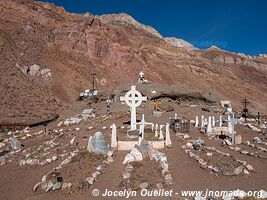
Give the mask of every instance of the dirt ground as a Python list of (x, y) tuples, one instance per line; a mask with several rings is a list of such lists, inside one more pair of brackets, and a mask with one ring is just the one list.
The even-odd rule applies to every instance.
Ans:
[[(171, 131), (172, 148), (161, 150), (167, 156), (174, 183), (175, 184), (163, 187), (167, 190), (173, 190), (178, 193), (183, 190), (200, 190), (204, 191), (209, 190), (234, 190), (238, 189), (246, 191), (255, 190), (267, 190), (267, 173), (266, 175), (267, 160), (240, 154), (241, 153), (230, 149), (226, 145), (222, 145), (222, 140), (218, 139), (211, 139), (202, 133), (191, 124), (189, 134), (190, 140), (194, 140), (200, 137), (204, 140), (206, 146), (212, 146), (221, 151), (230, 154), (236, 158), (245, 161), (253, 166), (254, 171), (247, 175), (243, 174), (236, 176), (224, 176), (214, 173), (210, 170), (202, 169), (197, 161), (187, 155), (181, 147), (188, 141), (178, 137)], [(9, 157), (12, 161), (0, 167), (0, 200), (31, 200), (52, 199), (61, 200), (75, 199), (79, 200), (92, 199), (102, 199), (113, 198), (100, 196), (95, 198), (92, 194), (94, 189), (98, 189), (102, 195), (106, 189), (111, 190), (121, 190), (120, 185), (122, 180), (121, 173), (124, 167), (122, 162), (128, 151), (116, 151), (114, 155), (114, 162), (107, 167), (94, 185), (90, 187), (88, 191), (70, 194), (61, 191), (39, 192), (34, 192), (33, 187), (41, 178), (45, 174), (59, 164), (59, 160), (48, 165), (40, 166), (18, 166), (19, 151), (16, 155)], [(111, 107), (112, 117), (101, 117), (107, 115), (105, 102), (92, 105), (98, 108), (95, 118), (91, 118), (86, 121), (79, 124), (67, 127), (58, 127), (56, 126), (59, 121), (81, 113), (83, 109), (87, 107), (86, 102), (78, 102), (75, 107), (71, 107), (62, 112), (58, 121), (47, 126), (51, 131), (49, 136), (34, 137), (29, 139), (23, 140), (24, 145), (23, 149), (36, 145), (40, 145), (43, 141), (51, 139), (60, 134), (53, 131), (63, 129), (62, 136), (57, 138), (56, 141), (67, 145), (73, 136), (77, 137), (75, 146), (82, 150), (86, 147), (89, 136), (92, 136), (96, 131), (100, 131), (104, 134), (106, 142), (110, 143), (111, 135), (110, 125), (114, 123), (119, 127), (122, 126), (128, 127), (123, 122), (129, 121), (128, 106), (116, 102)], [(144, 113), (146, 121), (160, 124), (166, 124), (175, 113), (194, 121), (196, 115), (202, 115), (207, 116), (212, 115), (219, 116), (219, 113), (211, 113), (203, 111), (200, 106), (180, 105), (174, 102), (172, 104), (174, 111), (163, 113), (161, 117), (152, 116), (153, 106), (148, 104), (144, 107), (140, 106), (137, 111), (137, 117), (141, 120), (141, 114)], [(98, 159), (81, 160), (62, 171), (65, 175), (70, 174), (81, 177), (85, 176), (83, 169), (91, 169), (91, 166), (95, 166), (98, 161)], [(151, 183), (152, 185), (158, 180), (162, 180), (161, 174), (156, 172), (151, 172), (157, 168), (151, 163), (139, 166), (138, 176), (142, 179), (147, 179), (151, 174), (153, 177)], [(255, 132), (243, 125), (237, 125), (235, 130), (242, 135), (243, 141), (247, 140), (252, 141), (255, 136), (266, 142), (266, 139), (263, 134)], [(142, 197), (138, 196), (130, 199), (178, 199), (178, 196), (168, 197)], [(43, 127), (30, 128), (30, 134), (43, 129)], [(219, 160), (215, 153), (216, 159), (210, 156), (211, 162), (224, 162), (221, 158)], [(244, 145), (238, 145), (240, 148), (245, 149)], [(231, 162), (230, 157), (224, 161)], [(89, 125), (94, 128), (88, 130)], [(79, 131), (74, 130), (79, 127)], [(228, 117), (223, 116), (224, 120)], [(266, 155), (266, 152), (260, 152)], [(229, 164), (235, 165), (233, 162)]]

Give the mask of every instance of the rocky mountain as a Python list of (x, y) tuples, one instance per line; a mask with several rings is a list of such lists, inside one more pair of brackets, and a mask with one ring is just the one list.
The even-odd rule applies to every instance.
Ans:
[(166, 41), (174, 46), (181, 48), (186, 48), (184, 49), (192, 50), (196, 49), (192, 44), (184, 40), (178, 38), (172, 37), (166, 37), (164, 38), (165, 40)]
[[(0, 0), (0, 66), (1, 74), (0, 81), (1, 103), (0, 107), (1, 111), (0, 121), (12, 121), (35, 120), (49, 116), (68, 105), (72, 105), (81, 91), (91, 86), (91, 73), (97, 73), (97, 87), (102, 88), (129, 83), (136, 83), (139, 71), (143, 70), (147, 79), (155, 83), (166, 83), (197, 90), (215, 92), (224, 99), (231, 100), (239, 109), (241, 100), (246, 96), (251, 101), (251, 108), (263, 112), (267, 112), (267, 63), (264, 56), (254, 57), (246, 57), (233, 53), (212, 48), (205, 50), (191, 50), (171, 44), (164, 39), (155, 29), (141, 24), (125, 14), (95, 16), (88, 13), (84, 14), (67, 13), (62, 7), (57, 7), (53, 4), (27, 0)], [(188, 44), (183, 41), (179, 44)]]

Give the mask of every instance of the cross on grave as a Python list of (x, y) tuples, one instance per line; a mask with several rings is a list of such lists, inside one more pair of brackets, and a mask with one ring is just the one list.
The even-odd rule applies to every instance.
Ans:
[(136, 86), (131, 86), (131, 90), (126, 93), (124, 97), (120, 97), (120, 101), (125, 101), (126, 104), (130, 107), (131, 115), (131, 131), (136, 130), (136, 108), (141, 105), (142, 101), (147, 101), (147, 97), (143, 97), (140, 92), (136, 90)]
[(139, 134), (140, 134), (139, 137), (140, 140), (144, 139), (144, 130), (146, 125), (151, 125), (152, 127), (153, 123), (146, 122), (144, 117), (144, 113), (142, 116), (142, 118), (141, 122), (135, 124), (139, 124), (140, 125)]
[(141, 71), (140, 70), (139, 76), (140, 78), (144, 78), (144, 73)]

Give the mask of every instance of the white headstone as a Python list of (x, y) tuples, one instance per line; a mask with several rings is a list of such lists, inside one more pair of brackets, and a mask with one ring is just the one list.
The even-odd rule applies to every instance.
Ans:
[(163, 139), (164, 137), (163, 133), (163, 129), (164, 125), (160, 125), (159, 138), (159, 139)]
[(158, 128), (159, 130), (158, 124), (155, 124), (155, 137), (159, 137), (159, 133), (158, 130), (159, 132)]
[(136, 130), (136, 108), (141, 105), (142, 101), (147, 101), (147, 97), (143, 97), (140, 92), (136, 90), (136, 86), (131, 86), (131, 90), (126, 93), (124, 97), (120, 97), (120, 101), (125, 101), (126, 104), (130, 107), (131, 115), (131, 130)]
[(113, 123), (110, 128), (112, 129), (111, 142), (111, 148), (117, 148), (118, 145), (117, 140), (117, 128), (115, 124)]
[(198, 115), (197, 117), (196, 115), (195, 126), (196, 127), (200, 126), (199, 125)]
[(212, 116), (212, 127), (215, 127), (215, 118), (216, 117)]
[(205, 127), (204, 126), (204, 116), (202, 114), (201, 119), (201, 128)]
[(222, 116), (220, 116), (219, 119), (219, 127), (222, 127)]
[(170, 126), (168, 122), (166, 125), (166, 131), (165, 146), (167, 147), (171, 147), (172, 145), (171, 139), (170, 136)]
[(210, 115), (208, 119), (207, 131), (208, 135), (210, 133), (212, 133), (212, 126), (211, 117)]
[(228, 132), (230, 136), (232, 132), (232, 128), (231, 117), (232, 116), (228, 115), (228, 121), (227, 119), (228, 127)]

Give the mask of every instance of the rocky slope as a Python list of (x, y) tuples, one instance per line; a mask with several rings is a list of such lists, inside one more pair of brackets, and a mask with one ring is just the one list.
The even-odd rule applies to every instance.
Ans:
[(1, 112), (0, 121), (8, 121), (35, 120), (49, 116), (61, 108), (74, 102), (81, 91), (91, 86), (91, 73), (97, 73), (97, 84), (98, 88), (136, 82), (139, 71), (143, 70), (147, 79), (157, 83), (169, 83), (181, 87), (214, 92), (226, 99), (231, 99), (240, 109), (240, 102), (246, 95), (251, 103), (251, 107), (262, 112), (267, 112), (267, 60), (262, 56), (258, 58), (251, 58), (216, 49), (200, 50), (193, 51), (175, 46), (169, 43), (153, 28), (143, 25), (123, 14), (116, 15), (94, 16), (90, 14), (72, 14), (67, 12), (62, 8), (49, 3), (35, 2), (31, 0), (0, 0), (0, 55), (1, 84), (0, 88), (1, 96)]

